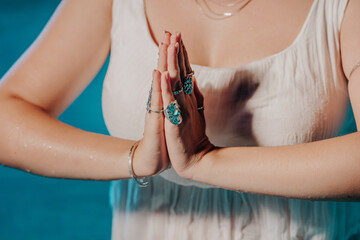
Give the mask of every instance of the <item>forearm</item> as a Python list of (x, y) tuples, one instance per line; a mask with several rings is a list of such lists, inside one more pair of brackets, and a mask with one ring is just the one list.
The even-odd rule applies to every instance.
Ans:
[(360, 132), (349, 134), (349, 135), (308, 143), (286, 146), (264, 147), (242, 147), (222, 148), (216, 149), (205, 155), (201, 161), (193, 167), (190, 175), (193, 180), (225, 188), (247, 192), (296, 198), (317, 199), (327, 198), (332, 199), (360, 198)]
[[(130, 147), (134, 142), (113, 137), (84, 131), (65, 124), (47, 115), (44, 111), (37, 107), (20, 99), (7, 97), (0, 99), (0, 107), (1, 111), (0, 118), (0, 163), (8, 166), (17, 168), (41, 175), (51, 177), (82, 179), (107, 180), (127, 178), (130, 177), (128, 170), (128, 163), (127, 159)], [(133, 165), (140, 175), (144, 172), (141, 165)], [(135, 160), (134, 164), (138, 164)]]

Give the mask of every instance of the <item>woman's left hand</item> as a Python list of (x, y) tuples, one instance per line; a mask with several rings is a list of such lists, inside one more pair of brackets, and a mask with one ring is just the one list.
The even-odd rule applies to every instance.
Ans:
[[(169, 110), (167, 119), (165, 119), (165, 131), (166, 143), (170, 160), (176, 172), (181, 176), (185, 178), (192, 178), (194, 166), (201, 160), (203, 156), (214, 148), (205, 133), (205, 123), (203, 103), (204, 99), (197, 85), (195, 77), (192, 75), (193, 84), (185, 83), (189, 73), (191, 77), (192, 71), (184, 44), (183, 43), (180, 34), (172, 35), (170, 44), (168, 48), (167, 55), (168, 71), (163, 72), (161, 78), (161, 85), (163, 102), (166, 116), (166, 111)], [(178, 107), (181, 116), (177, 116), (176, 111)], [(168, 116), (173, 117), (173, 123), (170, 122)], [(175, 93), (178, 89), (183, 89), (179, 93)], [(172, 110), (169, 106), (175, 106)], [(185, 91), (192, 89), (192, 91)]]

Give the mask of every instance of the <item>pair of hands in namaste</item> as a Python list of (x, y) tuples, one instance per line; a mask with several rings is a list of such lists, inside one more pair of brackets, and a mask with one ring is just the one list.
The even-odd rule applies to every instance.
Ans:
[(176, 100), (179, 106), (181, 112), (182, 122), (178, 125), (174, 125), (165, 117), (163, 112), (147, 111), (143, 137), (140, 141), (136, 152), (134, 156), (134, 170), (136, 174), (137, 164), (139, 168), (147, 169), (143, 175), (148, 176), (155, 175), (168, 168), (170, 163), (178, 174), (185, 178), (191, 179), (194, 173), (194, 167), (203, 157), (206, 154), (214, 148), (205, 133), (205, 120), (203, 111), (197, 109), (203, 106), (204, 99), (197, 85), (195, 77), (193, 75), (193, 90), (190, 94), (186, 94), (182, 91), (174, 96), (173, 92), (182, 88), (182, 83), (188, 74), (192, 72), (189, 60), (180, 33), (174, 35), (164, 30), (163, 40), (159, 46), (159, 50), (158, 69), (153, 71), (152, 76), (153, 80), (152, 84), (151, 109), (157, 111), (164, 109), (172, 102)]

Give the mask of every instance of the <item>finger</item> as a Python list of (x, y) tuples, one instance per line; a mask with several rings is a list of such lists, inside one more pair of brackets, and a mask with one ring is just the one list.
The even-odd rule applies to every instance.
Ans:
[[(196, 108), (197, 108), (197, 104), (198, 106), (196, 95), (195, 97), (194, 86), (195, 76), (193, 75), (191, 76), (192, 82), (192, 87), (193, 89), (191, 93), (187, 95), (190, 100), (193, 104), (193, 107)], [(186, 79), (187, 81), (187, 78)]]
[(176, 34), (172, 34), (170, 38), (170, 44), (174, 44), (179, 41), (179, 36)]
[(167, 71), (163, 73), (162, 72), (161, 79), (161, 86), (162, 96), (162, 100), (164, 104), (164, 108), (176, 99), (172, 93), (172, 88), (171, 88), (169, 72)]
[[(168, 105), (176, 100), (172, 92), (172, 89), (170, 81), (170, 76), (168, 71), (165, 72), (161, 74), (161, 83), (162, 97), (165, 111), (166, 111)], [(166, 124), (170, 126), (170, 125), (174, 126), (172, 128), (176, 126), (172, 124), (168, 118), (167, 120), (165, 120)], [(179, 108), (181, 113), (180, 113), (182, 116), (182, 112), (180, 108)], [(165, 112), (164, 113), (165, 116)]]
[[(176, 91), (182, 88), (182, 85), (180, 79), (180, 72), (178, 62), (178, 58), (179, 44), (176, 42), (175, 44), (173, 43), (172, 42), (168, 48), (168, 54), (167, 58), (168, 64), (168, 69), (170, 77), (171, 83), (172, 91)], [(182, 103), (184, 99), (184, 93), (182, 92), (175, 97), (181, 101), (178, 103)]]
[(159, 71), (155, 70), (153, 72), (153, 78), (151, 94), (150, 109), (150, 111), (147, 111), (146, 123), (145, 128), (145, 133), (149, 133), (150, 132), (154, 133), (158, 133), (163, 130), (163, 113), (158, 113), (153, 111), (158, 111), (162, 110), (163, 104), (162, 100), (161, 83), (161, 74)]
[(158, 67), (157, 69), (161, 72), (163, 72), (167, 70), (167, 49), (170, 42), (171, 33), (165, 30), (163, 33), (163, 39), (161, 43), (160, 41), (159, 48), (158, 63)]
[[(151, 104), (151, 109), (155, 111), (161, 111), (163, 106), (162, 98), (161, 85), (161, 74), (159, 71), (155, 70), (153, 72), (152, 95)], [(162, 116), (162, 114), (155, 113), (151, 112), (150, 115)]]
[(159, 54), (158, 65), (158, 69), (161, 73), (167, 70), (167, 53), (168, 45), (162, 42), (161, 42), (159, 46)]
[(198, 86), (197, 81), (195, 77), (193, 77), (194, 89), (194, 91), (193, 91), (196, 98), (196, 101), (199, 107), (204, 105), (204, 99), (203, 95), (200, 90)]
[[(168, 68), (171, 79), (177, 77), (179, 80), (180, 78), (180, 74), (179, 61), (178, 57), (180, 48), (179, 41), (180, 35), (178, 34), (174, 34), (176, 35), (171, 35), (170, 39), (170, 43), (168, 49)], [(178, 84), (180, 83), (175, 83)]]
[(182, 44), (181, 44), (184, 57), (184, 60), (186, 72), (188, 74), (192, 72), (193, 71), (190, 64), (190, 60), (189, 60), (187, 51), (182, 39), (181, 40)]
[(166, 30), (164, 30), (163, 43), (168, 44), (169, 46), (170, 42), (170, 36), (171, 38), (172, 34)]
[(179, 37), (179, 49), (178, 60), (180, 72), (180, 78), (182, 82), (185, 78), (187, 74), (185, 66), (185, 62), (182, 43), (181, 37), (181, 33), (177, 33)]
[[(182, 85), (183, 87), (185, 86), (184, 84), (187, 79), (188, 74), (192, 72), (189, 62), (187, 53), (185, 57), (185, 51), (184, 53), (185, 47), (182, 40), (181, 36), (180, 34), (179, 43), (180, 48), (179, 53), (179, 63), (180, 73)], [(188, 97), (185, 98), (189, 98), (189, 101), (191, 101), (193, 109), (194, 108), (197, 106), (196, 99), (193, 93), (190, 94), (186, 96)], [(186, 70), (189, 69), (190, 69), (190, 71)], [(186, 65), (187, 63), (188, 67)]]
[[(200, 90), (199, 88), (196, 80), (194, 76), (193, 80), (194, 86), (194, 95), (196, 99), (197, 104), (197, 108), (202, 107), (204, 107), (204, 99), (203, 95)], [(199, 110), (199, 112), (203, 113), (204, 110)]]
[(186, 119), (188, 115), (186, 111), (186, 107), (185, 106), (180, 104), (178, 100), (174, 96), (172, 92), (171, 81), (170, 75), (169, 72), (165, 72), (162, 74), (161, 83), (162, 95), (164, 106), (164, 115), (166, 116), (166, 112), (169, 105), (175, 101), (177, 102), (177, 106), (179, 111), (180, 111), (180, 116), (176, 116), (171, 114), (175, 114), (175, 111), (170, 111), (170, 115), (172, 115), (172, 119), (168, 119), (167, 116), (165, 121), (165, 125), (171, 126), (171, 129), (180, 129), (175, 126), (179, 124), (177, 124), (172, 121), (175, 119), (181, 122), (184, 118)]

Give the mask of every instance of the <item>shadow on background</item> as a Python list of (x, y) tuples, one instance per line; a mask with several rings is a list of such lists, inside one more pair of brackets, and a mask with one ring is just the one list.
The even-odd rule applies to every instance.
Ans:
[[(0, 239), (8, 240), (25, 239), (50, 239), (54, 240), (61, 239), (110, 239), (111, 231), (111, 211), (108, 201), (109, 182), (104, 182), (54, 179), (37, 176), (17, 170), (0, 166)], [(31, 44), (41, 31), (61, 0), (0, 0), (0, 78)], [(85, 130), (104, 134), (108, 134), (103, 120), (101, 106), (101, 96), (102, 84), (108, 63), (107, 61), (96, 78), (73, 104), (60, 116), (60, 120), (74, 126)]]

